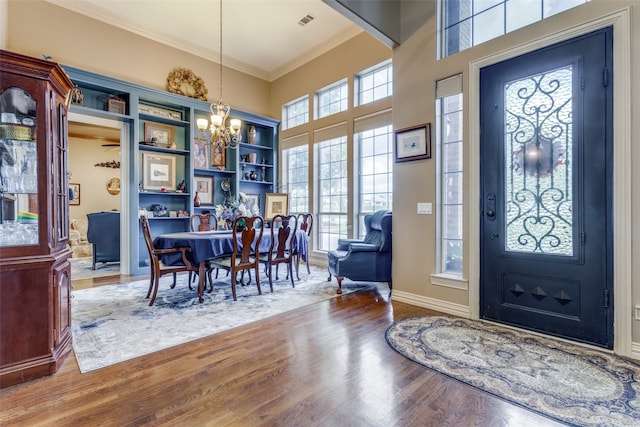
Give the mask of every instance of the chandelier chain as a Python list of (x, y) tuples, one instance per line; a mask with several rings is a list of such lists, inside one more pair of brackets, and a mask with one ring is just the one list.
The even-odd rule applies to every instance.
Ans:
[(222, 72), (223, 72), (222, 65), (222, 38), (223, 34), (222, 25), (222, 21), (223, 17), (222, 12), (222, 0), (220, 0), (220, 4), (219, 11), (220, 12), (219, 41), (220, 46), (219, 47), (219, 59), (220, 73), (219, 71), (220, 77), (220, 82), (219, 99), (221, 100), (223, 99), (222, 92), (223, 83)]

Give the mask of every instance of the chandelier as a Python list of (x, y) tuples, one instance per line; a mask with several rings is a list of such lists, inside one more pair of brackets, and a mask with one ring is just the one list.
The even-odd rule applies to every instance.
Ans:
[(241, 125), (241, 120), (237, 119), (230, 119), (227, 126), (227, 121), (231, 108), (228, 103), (224, 102), (222, 98), (222, 0), (220, 0), (220, 45), (219, 52), (220, 58), (219, 62), (220, 70), (220, 88), (219, 92), (220, 96), (218, 102), (210, 104), (211, 120), (211, 124), (205, 118), (198, 118), (196, 122), (198, 128), (204, 135), (208, 126), (210, 133), (210, 140), (212, 148), (217, 146), (225, 149), (229, 147), (236, 149), (243, 138), (240, 133)]

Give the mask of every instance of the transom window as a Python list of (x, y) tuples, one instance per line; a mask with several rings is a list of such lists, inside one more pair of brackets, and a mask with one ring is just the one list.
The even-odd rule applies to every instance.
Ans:
[(355, 80), (356, 91), (355, 102), (355, 106), (366, 104), (392, 95), (393, 91), (393, 72), (392, 63), (390, 60), (357, 74)]
[(309, 97), (307, 95), (296, 100), (290, 102), (284, 105), (282, 110), (282, 126), (283, 130), (289, 129), (306, 123), (309, 121)]
[(590, 0), (440, 0), (442, 45), (441, 50), (441, 57), (446, 57), (479, 44), (582, 4)]
[(325, 117), (344, 111), (348, 109), (348, 79), (344, 79), (336, 83), (326, 87), (316, 92), (316, 117), (317, 119)]

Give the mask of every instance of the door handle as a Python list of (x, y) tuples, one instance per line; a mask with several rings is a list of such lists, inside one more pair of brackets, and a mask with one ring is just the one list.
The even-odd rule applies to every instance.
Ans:
[(487, 219), (490, 221), (494, 221), (496, 218), (496, 197), (495, 193), (490, 193), (487, 195), (485, 208)]

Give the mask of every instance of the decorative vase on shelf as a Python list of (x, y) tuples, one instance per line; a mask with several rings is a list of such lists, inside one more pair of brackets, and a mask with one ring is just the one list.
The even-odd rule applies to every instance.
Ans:
[(256, 131), (255, 126), (250, 126), (248, 130), (248, 140), (249, 144), (255, 144), (256, 142)]
[(249, 176), (250, 180), (255, 181), (257, 178), (257, 176), (254, 170), (251, 171)]
[(265, 181), (266, 179), (266, 167), (262, 166), (264, 167), (261, 167), (261, 181)]
[(198, 192), (195, 193), (194, 202), (194, 207), (200, 207), (201, 203), (200, 199), (198, 195)]

